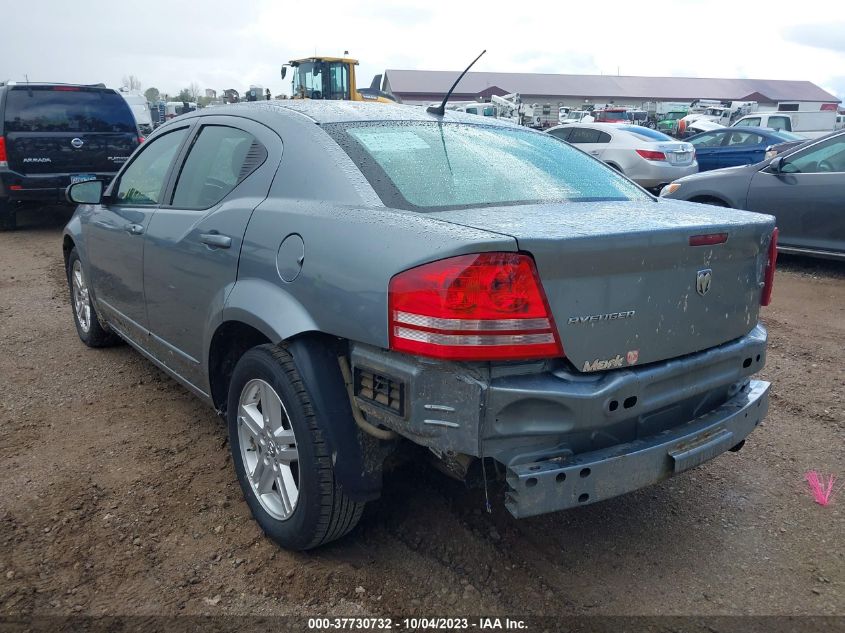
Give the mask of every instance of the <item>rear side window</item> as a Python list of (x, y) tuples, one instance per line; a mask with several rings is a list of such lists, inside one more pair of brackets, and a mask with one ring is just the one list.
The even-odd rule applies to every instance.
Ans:
[(33, 87), (29, 89), (19, 87), (9, 90), (6, 97), (5, 120), (4, 124), (6, 132), (91, 132), (136, 133), (134, 118), (128, 105), (122, 97), (115, 92), (60, 86), (56, 87)]
[(599, 138), (601, 134), (601, 131), (595, 129), (583, 128), (574, 128), (568, 140), (571, 144), (595, 143), (599, 142)]
[(760, 117), (753, 117), (749, 118), (745, 118), (738, 121), (733, 127), (759, 127), (761, 121)]
[(783, 116), (770, 116), (768, 120), (768, 127), (773, 129), (780, 130), (791, 130), (791, 121), (789, 117)]
[(251, 134), (240, 129), (226, 126), (206, 125), (201, 130), (191, 148), (179, 175), (172, 202), (173, 206), (184, 208), (206, 209), (216, 204), (227, 195), (266, 158), (266, 151)]
[(743, 146), (756, 146), (764, 143), (764, 138), (756, 133), (738, 132), (732, 132), (728, 138), (726, 145), (734, 147)]

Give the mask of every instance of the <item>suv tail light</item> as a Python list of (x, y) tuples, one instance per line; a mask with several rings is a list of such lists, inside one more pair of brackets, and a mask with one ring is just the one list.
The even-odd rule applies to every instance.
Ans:
[(8, 168), (8, 161), (7, 154), (5, 137), (0, 136), (0, 168)]
[(555, 325), (532, 258), (524, 254), (499, 252), (458, 256), (433, 262), (402, 272), (391, 279), (389, 286), (389, 306), (390, 346), (392, 350), (436, 358), (456, 360), (509, 360), (560, 357), (563, 353)]
[(768, 252), (768, 259), (764, 279), (764, 284), (760, 302), (762, 306), (766, 306), (770, 305), (771, 301), (776, 264), (777, 254), (777, 244), (779, 231), (776, 226), (772, 234)]
[(665, 153), (658, 151), (647, 150), (643, 150), (637, 149), (636, 152), (639, 156), (648, 160), (659, 161), (665, 161), (666, 157)]

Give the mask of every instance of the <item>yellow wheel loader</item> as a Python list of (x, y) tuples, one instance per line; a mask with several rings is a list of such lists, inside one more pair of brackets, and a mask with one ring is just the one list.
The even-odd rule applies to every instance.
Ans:
[(396, 97), (382, 91), (380, 87), (382, 75), (376, 75), (369, 88), (357, 88), (355, 68), (358, 64), (358, 60), (347, 58), (323, 57), (311, 57), (292, 61), (283, 65), (281, 71), (282, 80), (286, 77), (288, 68), (292, 68), (292, 99), (342, 100), (385, 102), (399, 102)]

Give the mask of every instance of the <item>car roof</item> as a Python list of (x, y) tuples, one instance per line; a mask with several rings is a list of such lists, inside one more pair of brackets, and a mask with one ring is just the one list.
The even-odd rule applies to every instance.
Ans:
[[(372, 121), (409, 121), (432, 122), (443, 121), (505, 127), (518, 127), (512, 122), (449, 110), (441, 117), (427, 112), (425, 107), (399, 104), (363, 102), (297, 99), (247, 102), (214, 108), (208, 115), (243, 115), (260, 113), (265, 116), (277, 116), (298, 118), (297, 114), (319, 124)], [(203, 110), (199, 110), (186, 116), (203, 116)]]
[(703, 132), (700, 134), (716, 132), (735, 132), (742, 131), (756, 133), (765, 136), (778, 136), (779, 131), (772, 128), (753, 126), (730, 126)]
[(0, 87), (16, 88), (20, 89), (54, 87), (58, 86), (72, 88), (82, 88), (92, 90), (104, 90), (112, 92), (117, 92), (112, 89), (107, 87), (103, 84), (73, 84), (57, 82), (26, 82), (8, 81), (10, 82), (0, 83)]

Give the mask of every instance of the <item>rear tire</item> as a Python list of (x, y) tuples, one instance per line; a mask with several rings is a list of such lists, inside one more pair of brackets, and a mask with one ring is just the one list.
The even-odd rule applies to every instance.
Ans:
[(73, 317), (77, 332), (83, 343), (89, 347), (95, 348), (108, 347), (120, 343), (121, 339), (112, 331), (102, 325), (90, 296), (90, 288), (76, 248), (74, 247), (69, 254), (66, 268)]
[(236, 365), (229, 386), (227, 415), (231, 450), (236, 473), (246, 501), (254, 517), (265, 534), (286, 549), (307, 550), (340, 538), (353, 529), (361, 517), (365, 504), (348, 499), (335, 482), (332, 459), (323, 427), (325, 422), (316, 418), (308, 392), (289, 352), (282, 347), (267, 344), (255, 347), (244, 354)]
[(16, 209), (12, 202), (8, 199), (0, 198), (0, 231), (10, 231), (16, 229)]

